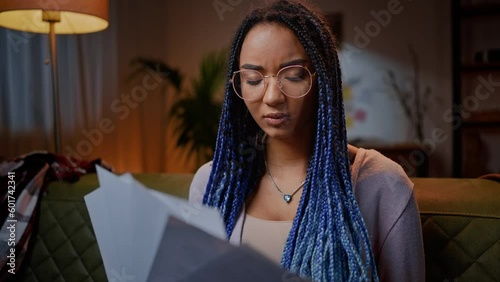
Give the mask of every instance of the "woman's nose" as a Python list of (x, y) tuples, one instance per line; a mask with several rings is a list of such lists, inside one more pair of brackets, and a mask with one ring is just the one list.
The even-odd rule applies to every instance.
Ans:
[(281, 92), (281, 90), (279, 86), (279, 82), (276, 77), (272, 76), (267, 78), (267, 85), (263, 98), (263, 102), (269, 105), (276, 105), (284, 102), (286, 99), (285, 95)]

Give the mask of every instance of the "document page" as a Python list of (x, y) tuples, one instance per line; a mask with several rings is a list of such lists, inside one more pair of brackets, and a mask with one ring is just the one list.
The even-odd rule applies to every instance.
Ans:
[(276, 281), (286, 282), (307, 281), (289, 273), (252, 249), (245, 246), (233, 246), (226, 240), (224, 224), (219, 211), (213, 207), (191, 205), (187, 200), (147, 188), (130, 174), (116, 175), (98, 166), (97, 171), (100, 187), (85, 196), (85, 200), (106, 272), (109, 281), (162, 281), (181, 282), (194, 281), (198, 282), (209, 281), (225, 282)]

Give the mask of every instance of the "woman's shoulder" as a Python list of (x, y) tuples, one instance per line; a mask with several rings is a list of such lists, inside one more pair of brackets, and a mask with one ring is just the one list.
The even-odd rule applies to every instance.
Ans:
[[(352, 178), (353, 182), (353, 186), (357, 186), (361, 183), (366, 181), (379, 183), (387, 185), (400, 181), (411, 183), (411, 182), (401, 166), (392, 160), (375, 150), (371, 149), (357, 148), (356, 154), (351, 169)], [(410, 185), (410, 189), (414, 185)]]
[(204, 164), (199, 168), (198, 169), (195, 174), (194, 177), (195, 178), (206, 177), (204, 176), (208, 177), (211, 171), (212, 167), (212, 161), (210, 161)]
[(189, 202), (192, 203), (201, 204), (202, 202), (210, 174), (212, 167), (212, 160), (200, 167), (194, 175), (190, 186), (189, 197)]
[(352, 181), (354, 192), (358, 201), (362, 201), (366, 198), (373, 202), (374, 198), (382, 200), (383, 199), (399, 202), (404, 206), (413, 192), (413, 184), (400, 165), (385, 156), (376, 150), (368, 149), (358, 148), (354, 161), (351, 167)]

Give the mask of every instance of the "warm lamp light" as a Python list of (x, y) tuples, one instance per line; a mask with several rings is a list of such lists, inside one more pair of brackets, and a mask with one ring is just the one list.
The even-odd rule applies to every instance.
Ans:
[(55, 19), (58, 23), (55, 27), (55, 34), (75, 34), (96, 32), (106, 29), (108, 25), (108, 5), (107, 1), (86, 0), (70, 0), (49, 1), (31, 0), (33, 1), (19, 0), (9, 0), (11, 1), (0, 0), (0, 25), (10, 29), (18, 30), (37, 33), (49, 33), (50, 29), (48, 21), (43, 19), (43, 11), (59, 12), (59, 20)]
[(54, 129), (55, 149), (56, 153), (61, 153), (60, 134), (60, 121), (59, 98), (57, 65), (56, 34), (76, 34), (96, 32), (106, 29), (108, 26), (109, 13), (108, 0), (52, 0), (48, 1), (36, 0), (0, 0), (0, 26), (11, 29), (29, 32), (40, 33), (48, 33), (50, 37), (51, 63), (52, 67), (53, 89)]

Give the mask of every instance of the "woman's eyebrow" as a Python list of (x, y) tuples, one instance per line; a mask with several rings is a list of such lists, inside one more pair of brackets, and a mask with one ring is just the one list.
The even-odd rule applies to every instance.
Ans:
[[(305, 59), (296, 59), (280, 64), (279, 67), (280, 69), (288, 66), (295, 65), (302, 65), (306, 63), (308, 61)], [(264, 69), (263, 66), (251, 64), (244, 64), (239, 68), (243, 69), (258, 70), (262, 70)]]
[(256, 65), (250, 64), (244, 64), (239, 68), (243, 69), (258, 70), (262, 70), (263, 68), (263, 66)]

